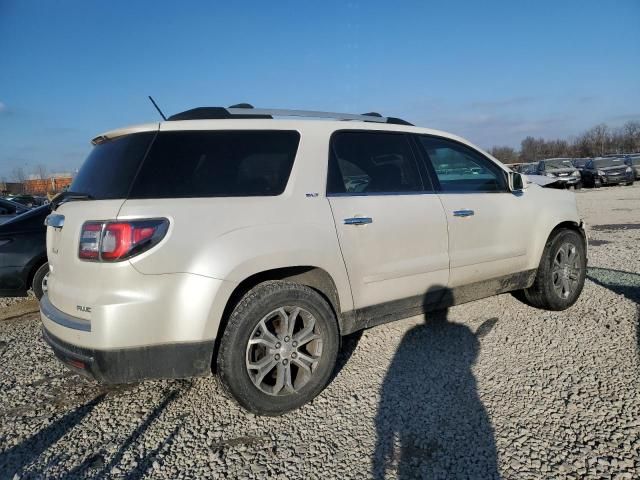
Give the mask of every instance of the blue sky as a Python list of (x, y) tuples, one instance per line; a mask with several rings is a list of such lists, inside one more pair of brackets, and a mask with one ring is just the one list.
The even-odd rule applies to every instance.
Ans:
[(90, 149), (89, 140), (97, 133), (124, 125), (158, 120), (146, 96), (152, 94), (167, 114), (202, 105), (214, 106), (245, 102), (264, 107), (313, 109), (361, 113), (372, 110), (406, 119), (418, 125), (452, 131), (484, 147), (499, 144), (517, 146), (524, 136), (566, 137), (603, 121), (614, 127), (630, 119), (640, 120), (640, 1), (531, 1), (371, 2), (350, 0), (334, 2), (179, 2), (61, 1), (0, 0), (0, 175), (10, 179), (13, 168), (21, 166), (29, 173), (40, 163), (55, 171), (76, 169)]

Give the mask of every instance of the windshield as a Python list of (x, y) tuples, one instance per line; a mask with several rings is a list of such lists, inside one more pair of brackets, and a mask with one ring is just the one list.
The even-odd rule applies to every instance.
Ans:
[(577, 168), (583, 168), (589, 159), (574, 159), (573, 161), (573, 165)]
[(637, 157), (630, 157), (629, 160), (630, 163), (635, 166), (640, 166), (640, 156), (635, 156)]
[(602, 159), (597, 159), (593, 160), (593, 162), (594, 166), (599, 167), (625, 166), (625, 163), (623, 158), (600, 158)]
[(131, 184), (150, 143), (156, 133), (155, 131), (127, 135), (96, 145), (87, 158), (70, 186), (69, 191), (89, 195), (94, 199), (124, 199), (128, 194)]
[(545, 169), (555, 169), (570, 168), (574, 168), (574, 167), (570, 159), (555, 159), (551, 160), (544, 160)]
[(536, 174), (537, 172), (537, 164), (535, 163), (529, 163), (531, 164), (527, 164), (521, 165), (520, 169), (521, 173), (528, 174)]

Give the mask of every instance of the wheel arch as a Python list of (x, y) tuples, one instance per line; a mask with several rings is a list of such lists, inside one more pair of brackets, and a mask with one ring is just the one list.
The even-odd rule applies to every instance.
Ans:
[(45, 253), (44, 255), (39, 256), (34, 260), (29, 269), (27, 278), (26, 279), (26, 290), (32, 289), (33, 285), (32, 285), (35, 274), (39, 268), (43, 265), (49, 261)]
[(334, 280), (328, 272), (320, 267), (308, 265), (309, 266), (297, 266), (274, 268), (258, 272), (250, 275), (237, 284), (227, 299), (217, 330), (212, 361), (212, 370), (216, 371), (216, 361), (222, 336), (232, 311), (243, 296), (258, 284), (268, 281), (288, 281), (300, 284), (311, 288), (323, 297), (330, 305), (337, 319), (339, 332), (343, 330), (343, 322), (341, 312), (340, 296)]

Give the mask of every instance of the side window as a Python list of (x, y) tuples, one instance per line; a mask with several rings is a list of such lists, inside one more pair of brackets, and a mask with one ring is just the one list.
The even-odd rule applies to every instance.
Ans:
[(504, 172), (497, 166), (478, 152), (459, 143), (438, 137), (419, 136), (419, 141), (424, 148), (433, 167), (440, 184), (442, 192), (498, 192), (507, 190)]
[(282, 194), (286, 187), (297, 151), (300, 135), (294, 131), (191, 131), (159, 132), (141, 167), (130, 194), (130, 198), (228, 197), (249, 196), (274, 196)]
[(331, 139), (327, 194), (341, 194), (411, 193), (424, 191), (423, 186), (416, 162), (406, 135), (382, 132), (365, 132), (343, 131), (334, 133)]

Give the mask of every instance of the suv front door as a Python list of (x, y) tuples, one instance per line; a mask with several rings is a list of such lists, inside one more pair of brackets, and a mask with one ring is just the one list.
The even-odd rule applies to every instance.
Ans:
[(449, 286), (453, 288), (524, 271), (526, 267), (528, 238), (532, 217), (531, 206), (525, 194), (509, 192), (505, 171), (479, 152), (461, 143), (449, 139), (426, 135), (416, 135), (417, 142), (426, 158), (426, 165), (435, 181), (448, 221), (450, 269)]
[[(449, 268), (447, 222), (441, 203), (434, 193), (423, 165), (416, 160), (409, 136), (403, 133), (376, 131), (338, 131), (331, 137), (327, 193), (351, 285), (355, 309), (380, 306), (377, 311), (370, 310), (372, 318), (384, 312), (392, 313), (407, 312), (437, 300), (448, 283)], [(379, 322), (370, 319), (368, 325)]]

